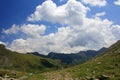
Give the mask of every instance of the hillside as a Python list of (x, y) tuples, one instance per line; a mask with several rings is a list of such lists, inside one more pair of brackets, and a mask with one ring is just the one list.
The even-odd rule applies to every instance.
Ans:
[(104, 80), (108, 79), (113, 80), (119, 80), (120, 78), (120, 41), (118, 41), (118, 42), (114, 44), (108, 49), (103, 53), (101, 54), (97, 57), (93, 59), (92, 60), (85, 63), (84, 64), (73, 67), (66, 70), (68, 72), (75, 78), (79, 78), (82, 79), (80, 78), (85, 79), (89, 79), (87, 80), (92, 79), (99, 78), (99, 80)]
[[(33, 80), (31, 79), (40, 80), (45, 80), (43, 79), (50, 80), (54, 79), (57, 80), (120, 80), (120, 41), (118, 41), (118, 42), (114, 44), (109, 48), (101, 54), (89, 61), (87, 61), (87, 62), (80, 65), (74, 66), (60, 71), (56, 71), (48, 72), (47, 73), (34, 75), (30, 78), (28, 79)], [(40, 77), (37, 76), (42, 76), (42, 78)]]
[(13, 70), (27, 72), (41, 72), (50, 70), (55, 69), (56, 69), (57, 65), (56, 67), (56, 62), (50, 59), (44, 58), (29, 54), (24, 54), (11, 51), (7, 49), (6, 49), (4, 45), (0, 45), (0, 69)]
[[(27, 75), (27, 80), (45, 80), (43, 79), (48, 80), (120, 80), (120, 41), (118, 41), (118, 42), (114, 44), (109, 48), (102, 53), (97, 56), (91, 60), (88, 61), (82, 64), (65, 69), (61, 70), (51, 71), (42, 73), (38, 73), (37, 74), (35, 73), (29, 77), (29, 75)], [(1, 53), (1, 56), (5, 56), (9, 58), (7, 55), (9, 55), (9, 56), (14, 53), (14, 54), (16, 53), (17, 56), (19, 56), (23, 57), (22, 60), (26, 59), (24, 58), (28, 59), (27, 61), (29, 61), (29, 59), (26, 57), (24, 57), (22, 56), (26, 54), (20, 54), (15, 52), (12, 52), (8, 50), (5, 49), (4, 46), (0, 46), (3, 49), (0, 49), (3, 53), (9, 52), (7, 53), (10, 53), (6, 55)], [(45, 67), (44, 68), (40, 68), (39, 70), (46, 69), (46, 67), (48, 68), (47, 66), (41, 63), (41, 57), (37, 57), (35, 56), (34, 55), (35, 59), (33, 57), (33, 55), (29, 54), (26, 55), (29, 56), (30, 59), (30, 56), (32, 56), (32, 60), (34, 60), (35, 60), (36, 61), (28, 64), (34, 64), (35, 65), (33, 68), (37, 72), (38, 68), (35, 67), (39, 65), (37, 65), (36, 66), (35, 63), (39, 58), (40, 63), (39, 68), (41, 65)], [(12, 62), (16, 61), (20, 63), (21, 65), (22, 63), (22, 61), (19, 62), (17, 59), (21, 59), (17, 57), (17, 58), (13, 60), (15, 61), (12, 60), (14, 59), (10, 59), (9, 63)], [(7, 62), (4, 65), (4, 67), (2, 66), (1, 66), (2, 68), (7, 68), (5, 67), (6, 65), (8, 60), (7, 59), (3, 61)], [(47, 59), (44, 60), (46, 60), (50, 63), (52, 64), (52, 59), (51, 61)], [(26, 67), (30, 69), (32, 67), (30, 66), (28, 66)], [(27, 62), (25, 63), (24, 64), (25, 68), (26, 66), (25, 66)], [(9, 68), (11, 69), (10, 64), (9, 64)], [(16, 69), (14, 66), (12, 66), (13, 68)], [(1, 61), (2, 63), (2, 60)]]
[(101, 48), (101, 49), (97, 51), (93, 50), (81, 51), (77, 53), (67, 53), (69, 54), (59, 53), (51, 52), (47, 55), (43, 55), (38, 53), (39, 52), (29, 53), (30, 54), (37, 55), (38, 56), (52, 59), (56, 60), (56, 59), (61, 61), (61, 65), (63, 65), (65, 67), (72, 66), (86, 62), (88, 60), (89, 60), (99, 54), (106, 50), (108, 48)]

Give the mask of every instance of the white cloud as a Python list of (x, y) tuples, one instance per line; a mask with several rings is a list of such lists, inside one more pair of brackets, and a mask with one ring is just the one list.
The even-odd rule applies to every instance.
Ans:
[(117, 39), (120, 39), (120, 25), (113, 25), (111, 28), (111, 30), (114, 35), (114, 37), (115, 35)]
[(44, 34), (45, 30), (46, 30), (46, 26), (42, 25), (41, 25), (27, 24), (28, 25), (25, 24), (20, 27), (20, 28), (22, 32), (29, 36), (34, 37), (38, 37), (43, 34)]
[(83, 0), (81, 1), (85, 4), (88, 4), (92, 6), (100, 6), (98, 7), (106, 6), (107, 2), (106, 0)]
[(65, 0), (59, 0), (61, 2)]
[(29, 37), (28, 37), (25, 39), (18, 39), (14, 40), (10, 46), (9, 47), (13, 50), (21, 52), (27, 52), (27, 51), (31, 52), (35, 52), (35, 51), (39, 52), (43, 54), (47, 54), (52, 51), (54, 52), (69, 53), (79, 52), (80, 50), (95, 49), (99, 49), (104, 46), (104, 47), (108, 47), (109, 46), (117, 40), (120, 39), (120, 37), (117, 36), (120, 35), (120, 32), (118, 32), (120, 28), (118, 25), (116, 25), (112, 26), (113, 23), (110, 21), (106, 19), (103, 20), (99, 18), (92, 18), (94, 19), (85, 18), (84, 24), (82, 26), (76, 25), (72, 25), (65, 27), (64, 26), (57, 29), (59, 30), (55, 33), (51, 33), (48, 35), (46, 35), (38, 37), (33, 38)]
[(69, 45), (69, 41), (71, 37), (70, 38), (71, 34), (70, 36), (71, 31), (68, 26), (66, 29), (65, 27), (62, 27), (61, 29), (60, 27), (57, 33), (52, 33), (48, 35), (35, 38), (27, 37), (29, 38), (25, 39), (20, 38), (22, 39), (17, 39), (12, 42), (10, 46), (9, 46), (11, 50), (21, 52), (25, 53), (23, 52), (35, 52), (35, 51), (39, 52), (43, 54), (47, 54), (52, 51), (57, 52), (61, 52), (62, 54), (62, 52), (66, 53), (77, 52), (86, 48), (82, 47), (83, 46), (72, 47)]
[(115, 5), (119, 5), (120, 7), (120, 0), (116, 0), (114, 3)]
[(79, 24), (82, 24), (83, 19), (86, 15), (86, 13), (88, 9), (88, 8), (83, 5), (79, 2), (75, 0), (67, 0), (69, 1), (65, 4), (60, 6), (57, 6), (52, 0), (48, 0), (44, 2), (43, 3), (43, 4), (36, 7), (36, 11), (30, 16), (28, 17), (28, 21), (39, 21), (43, 20), (55, 23), (68, 24), (77, 24), (75, 23)]
[(12, 27), (8, 29), (4, 30), (3, 28), (3, 33), (8, 34), (15, 34), (19, 32), (19, 31), (27, 35), (27, 36), (34, 37), (38, 37), (43, 34), (44, 34), (45, 30), (46, 30), (46, 26), (44, 25), (30, 24), (24, 24), (20, 26), (18, 25), (13, 24), (15, 25), (12, 25)]
[[(10, 49), (14, 51), (22, 52), (23, 53), (28, 51), (32, 51), (33, 50), (27, 47), (31, 46), (33, 45), (28, 44), (28, 42), (26, 40), (22, 39), (17, 39), (15, 40), (14, 40), (11, 44), (9, 48)], [(33, 43), (32, 42), (32, 44), (33, 44)]]
[(19, 26), (19, 31), (20, 31), (28, 36), (25, 39), (21, 37), (21, 38), (13, 40), (11, 44), (9, 46), (10, 49), (21, 52), (35, 52), (35, 51), (39, 52), (43, 54), (47, 54), (52, 51), (55, 52), (71, 53), (78, 52), (81, 50), (94, 49), (99, 49), (104, 46), (105, 47), (107, 47), (113, 43), (117, 40), (120, 39), (119, 34), (120, 36), (120, 25), (113, 25), (113, 22), (108, 20), (109, 19), (101, 19), (100, 16), (104, 16), (105, 14), (105, 12), (98, 13), (97, 12), (96, 17), (91, 18), (87, 18), (86, 15), (87, 11), (88, 8), (79, 2), (75, 0), (69, 0), (66, 4), (59, 6), (58, 6), (50, 0), (47, 1), (46, 1), (41, 5), (37, 6), (36, 10), (28, 19), (28, 20), (33, 21), (47, 21), (49, 22), (63, 24), (67, 24), (67, 26), (63, 26), (59, 27), (55, 33), (51, 33), (47, 35), (43, 35), (46, 29), (46, 26), (44, 25), (26, 24)]
[(95, 17), (100, 17), (105, 15), (107, 13), (103, 12), (99, 12), (101, 13), (96, 13)]
[(13, 26), (9, 29), (5, 30), (3, 28), (3, 33), (8, 34), (16, 34), (18, 32), (19, 28), (19, 26), (18, 26), (14, 24), (15, 25), (11, 25)]
[(6, 46), (6, 43), (5, 43), (1, 41), (0, 40), (0, 44), (2, 44)]

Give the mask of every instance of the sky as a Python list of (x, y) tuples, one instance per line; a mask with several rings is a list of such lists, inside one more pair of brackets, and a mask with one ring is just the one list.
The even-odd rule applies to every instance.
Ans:
[(13, 51), (22, 52), (20, 53), (33, 52), (38, 52), (45, 55), (49, 53), (49, 52), (70, 53), (74, 53), (78, 52), (82, 50), (97, 50), (103, 47), (108, 47), (114, 43), (118, 40), (120, 40), (120, 15), (119, 17), (120, 11), (120, 0), (0, 0), (0, 44), (4, 44), (9, 49)]

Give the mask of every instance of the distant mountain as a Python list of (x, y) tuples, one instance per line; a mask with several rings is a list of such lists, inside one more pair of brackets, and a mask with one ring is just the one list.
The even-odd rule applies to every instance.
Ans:
[(4, 45), (0, 44), (0, 69), (15, 70), (19, 71), (32, 72), (41, 72), (50, 70), (58, 68), (57, 67), (57, 66), (56, 62), (51, 59), (40, 57), (34, 55), (28, 54), (23, 54), (16, 52), (11, 51), (7, 49), (6, 49)]
[(45, 57), (43, 58), (48, 58), (47, 55), (40, 54), (39, 52), (29, 52), (26, 54), (32, 54), (36, 56)]
[(108, 48), (103, 48), (97, 51), (93, 50), (81, 51), (77, 53), (73, 53), (69, 54), (59, 53), (51, 52), (47, 55), (46, 56), (38, 53), (38, 52), (31, 53), (31, 54), (43, 57), (53, 59), (57, 60), (56, 59), (61, 61), (61, 65), (63, 65), (67, 67), (67, 66), (71, 66), (75, 65), (80, 64), (92, 58), (106, 50)]

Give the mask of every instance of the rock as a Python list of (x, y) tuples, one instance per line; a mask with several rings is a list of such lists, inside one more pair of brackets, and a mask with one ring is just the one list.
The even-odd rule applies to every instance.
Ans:
[(95, 79), (93, 80), (101, 80), (97, 78)]
[(109, 76), (105, 75), (102, 75), (97, 78), (100, 80), (104, 80), (109, 79)]
[(7, 74), (3, 77), (8, 78), (9, 78), (9, 76)]
[(99, 64), (101, 64), (101, 62), (96, 63)]

